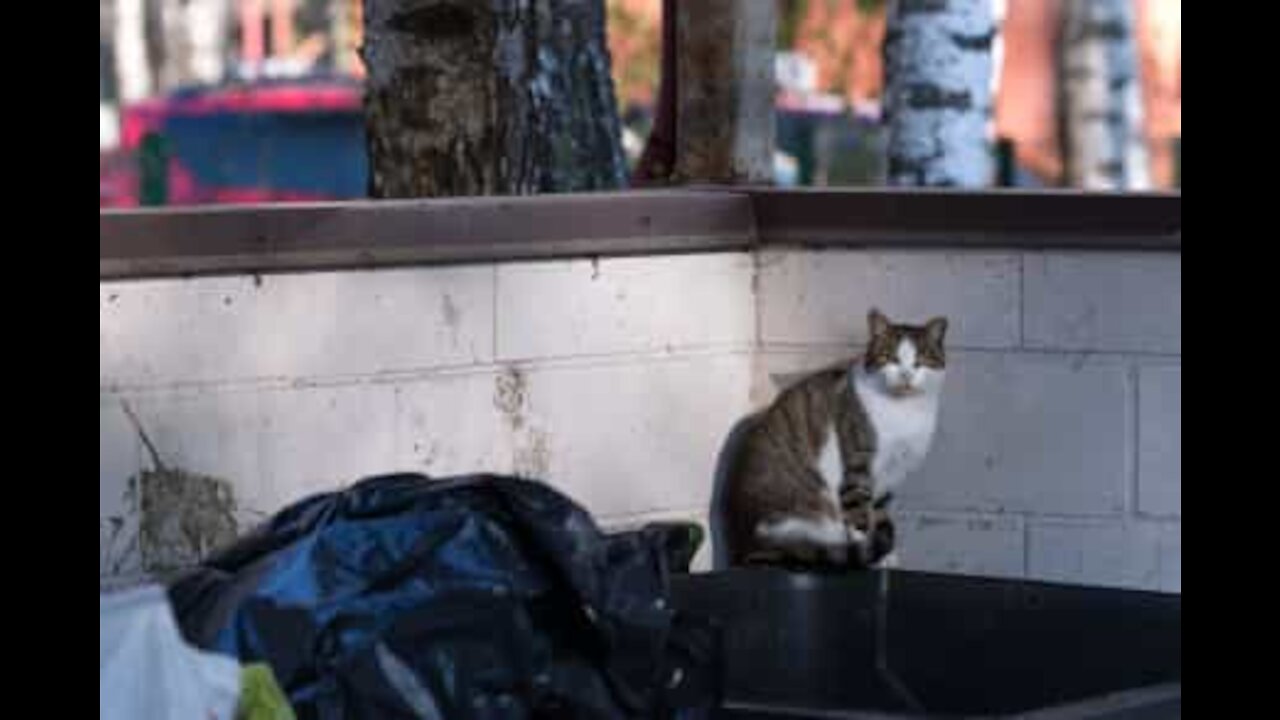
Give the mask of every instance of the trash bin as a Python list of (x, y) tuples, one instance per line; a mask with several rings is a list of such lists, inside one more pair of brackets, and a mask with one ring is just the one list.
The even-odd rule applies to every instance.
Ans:
[(1180, 716), (1180, 596), (1141, 591), (899, 571), (838, 575), (801, 574), (763, 568), (678, 576), (673, 583), (673, 603), (683, 611), (715, 620), (721, 634), (718, 717), (743, 719), (996, 716), (1024, 713), (1046, 718), (1168, 718)]

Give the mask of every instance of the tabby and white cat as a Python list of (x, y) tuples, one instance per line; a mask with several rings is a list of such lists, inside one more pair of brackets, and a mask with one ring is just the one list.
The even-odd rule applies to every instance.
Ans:
[(865, 355), (809, 375), (785, 390), (754, 420), (726, 481), (724, 508), (730, 564), (777, 563), (827, 563), (860, 567), (896, 564), (894, 527), (887, 511), (895, 489), (924, 459), (933, 438), (946, 365), (944, 341), (948, 320), (938, 317), (921, 326), (895, 324), (874, 308), (869, 314), (870, 339)]

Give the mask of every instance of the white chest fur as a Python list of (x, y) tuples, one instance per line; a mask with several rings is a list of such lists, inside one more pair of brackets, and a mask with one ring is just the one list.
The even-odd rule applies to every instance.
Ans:
[(854, 372), (853, 389), (863, 406), (875, 431), (877, 443), (871, 469), (875, 496), (879, 497), (896, 489), (905, 477), (919, 468), (928, 453), (935, 431), (941, 378), (927, 384), (925, 392), (900, 398), (883, 391), (873, 378)]
[(840, 504), (839, 496), (844, 477), (842, 458), (840, 452), (839, 440), (836, 433), (834, 423), (829, 423), (825, 439), (817, 461), (818, 470), (826, 485), (828, 495), (832, 502), (832, 507), (839, 508)]

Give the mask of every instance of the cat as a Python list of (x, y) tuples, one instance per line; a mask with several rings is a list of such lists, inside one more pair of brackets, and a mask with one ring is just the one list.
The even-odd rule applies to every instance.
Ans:
[(948, 320), (939, 316), (920, 326), (893, 323), (876, 308), (868, 313), (869, 339), (865, 354), (810, 374), (786, 389), (751, 421), (726, 480), (724, 514), (729, 564), (831, 565), (856, 568), (897, 566), (896, 533), (888, 508), (901, 481), (920, 466), (932, 443), (946, 367), (945, 337)]

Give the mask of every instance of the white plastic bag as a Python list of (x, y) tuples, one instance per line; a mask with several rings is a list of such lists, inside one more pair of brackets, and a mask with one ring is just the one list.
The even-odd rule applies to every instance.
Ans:
[(240, 665), (234, 658), (204, 652), (188, 645), (181, 636), (164, 590), (157, 586), (148, 586), (120, 593), (100, 596), (100, 720), (233, 720), (240, 693)]

